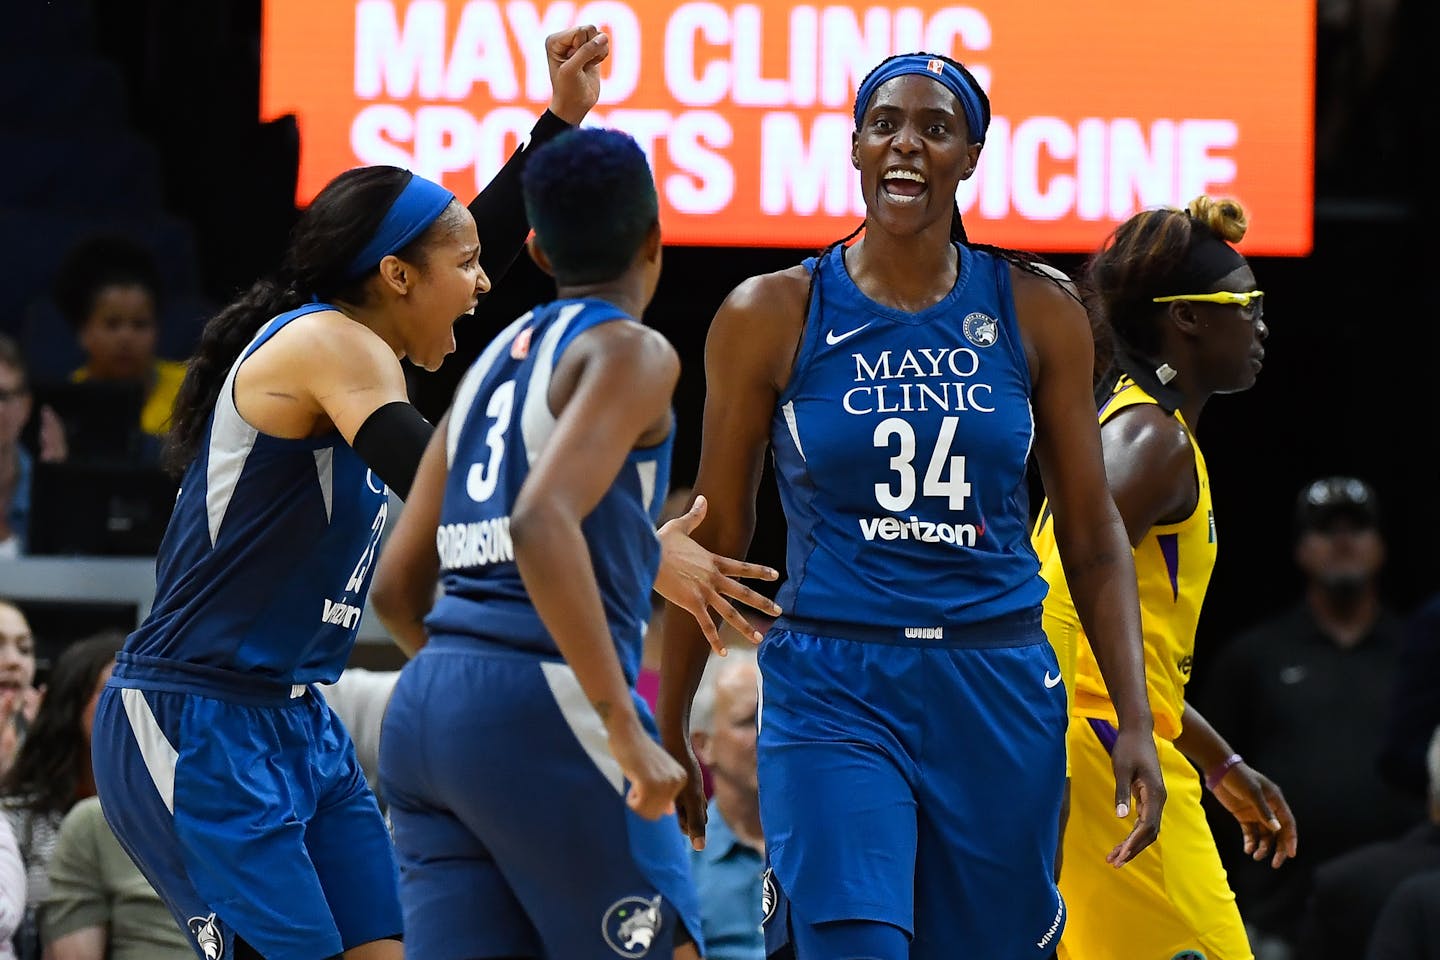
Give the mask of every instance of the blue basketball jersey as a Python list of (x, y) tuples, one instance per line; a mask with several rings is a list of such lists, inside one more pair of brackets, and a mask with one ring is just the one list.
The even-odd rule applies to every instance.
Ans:
[(843, 248), (805, 263), (814, 273), (813, 293), (791, 381), (778, 400), (771, 433), (779, 490), (788, 525), (787, 580), (777, 597), (790, 622), (817, 621), (903, 630), (904, 638), (941, 640), (944, 628), (983, 621), (1041, 604), (1046, 590), (1028, 535), (1026, 464), (1033, 437), (1030, 372), (1016, 319), (1007, 262), (988, 253), (960, 246), (956, 285), (942, 301), (916, 314), (895, 310), (865, 297), (846, 271)]
[[(579, 335), (602, 323), (631, 319), (617, 307), (600, 300), (561, 300), (542, 306), (516, 320), (491, 343), (461, 380), (450, 412), (446, 440), (448, 478), (436, 537), (444, 591), (425, 623), (432, 633), (473, 635), (523, 650), (558, 656), (558, 650), (532, 606), (515, 563), (509, 528), (511, 511), (532, 464), (544, 448), (556, 424), (548, 399), (552, 373), (568, 345)], [(634, 450), (606, 494), (582, 523), (610, 629), (628, 681), (635, 680), (660, 552), (655, 526), (668, 485), (673, 431), (657, 446)]]
[(127, 640), (114, 676), (130, 685), (224, 690), (245, 678), (292, 685), (335, 681), (348, 660), (362, 613), (376, 552), (387, 517), (387, 490), (336, 431), (316, 439), (281, 439), (259, 432), (242, 418), (234, 403), (234, 381), (241, 364), (287, 324), (303, 315), (337, 308), (318, 302), (278, 316), (266, 324), (241, 354), (226, 376), (198, 454), (187, 470), (157, 560), (157, 591), (151, 614)]

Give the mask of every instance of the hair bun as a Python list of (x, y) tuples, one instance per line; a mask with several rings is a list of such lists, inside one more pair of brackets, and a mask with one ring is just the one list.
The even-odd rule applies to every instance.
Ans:
[(1248, 227), (1248, 218), (1244, 209), (1240, 202), (1231, 198), (1213, 198), (1207, 195), (1201, 195), (1188, 203), (1187, 210), (1190, 215), (1203, 223), (1228, 243), (1238, 243), (1246, 234)]

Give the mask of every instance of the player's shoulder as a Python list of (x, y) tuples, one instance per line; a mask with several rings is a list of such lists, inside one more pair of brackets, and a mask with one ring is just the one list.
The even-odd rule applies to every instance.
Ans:
[(641, 376), (679, 375), (679, 357), (673, 346), (663, 334), (623, 313), (613, 312), (595, 317), (595, 322), (579, 331), (565, 351), (564, 362), (581, 363), (600, 361), (634, 367)]
[(1086, 315), (1074, 281), (1065, 273), (1052, 265), (1043, 262), (1021, 263), (1006, 261), (1017, 310), (1022, 313), (1027, 309), (1066, 314), (1083, 319)]
[(802, 314), (810, 291), (812, 270), (804, 264), (798, 264), (781, 270), (747, 277), (734, 287), (722, 305), (722, 311), (745, 316), (764, 316), (780, 314)]
[(403, 369), (395, 350), (374, 330), (336, 310), (320, 310), (293, 318), (273, 336), (262, 353), (269, 355), (270, 362), (282, 364), (280, 369), (306, 383), (330, 383), (340, 380), (364, 379), (377, 376), (387, 383), (403, 377)]
[(1164, 460), (1173, 459), (1193, 460), (1193, 442), (1189, 433), (1177, 418), (1156, 402), (1141, 401), (1131, 404), (1117, 411), (1105, 421), (1102, 428), (1107, 440), (1111, 439), (1132, 448), (1141, 448), (1152, 457)]

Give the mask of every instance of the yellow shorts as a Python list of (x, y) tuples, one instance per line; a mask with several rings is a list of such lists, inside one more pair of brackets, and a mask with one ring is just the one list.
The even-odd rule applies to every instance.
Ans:
[(1105, 856), (1129, 834), (1135, 814), (1123, 820), (1115, 818), (1113, 770), (1109, 753), (1086, 718), (1072, 717), (1068, 738), (1068, 755), (1073, 768), (1069, 817), (1064, 836), (1060, 888), (1067, 904), (1068, 920), (1058, 952), (1059, 960), (1248, 960), (1254, 958), (1201, 804), (1202, 784), (1198, 773), (1171, 741), (1156, 738), (1168, 796), (1157, 841), (1120, 870), (1105, 863)]

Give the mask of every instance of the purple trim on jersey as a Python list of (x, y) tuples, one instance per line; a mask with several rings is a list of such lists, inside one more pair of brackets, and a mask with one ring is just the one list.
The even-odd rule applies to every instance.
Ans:
[(1135, 383), (1129, 383), (1112, 393), (1105, 401), (1103, 405), (1099, 408), (1098, 415), (1103, 420), (1105, 413), (1113, 402), (1124, 393), (1133, 387)]
[(1178, 601), (1178, 534), (1158, 534), (1157, 541), (1164, 559), (1172, 588), (1173, 599)]
[(1118, 738), (1118, 730), (1116, 726), (1103, 719), (1093, 718), (1087, 718), (1087, 721), (1097, 738), (1108, 754), (1113, 753), (1113, 749)]

